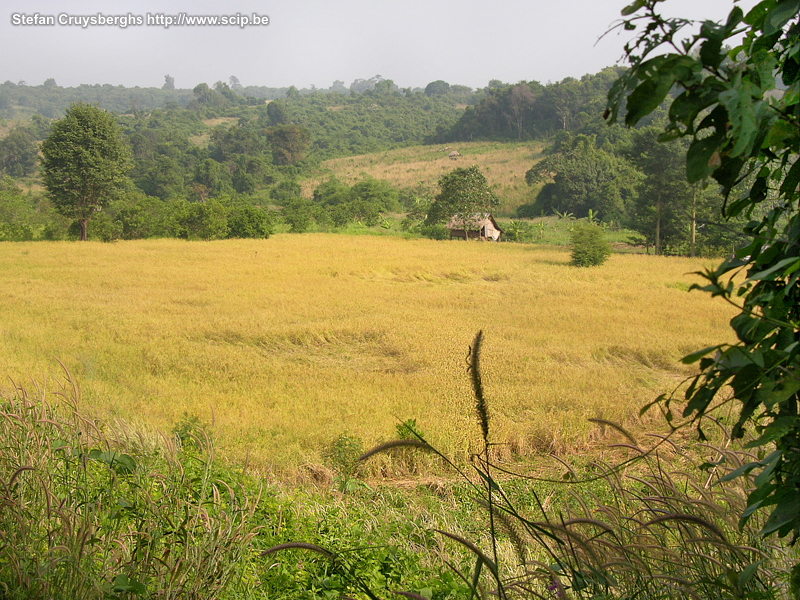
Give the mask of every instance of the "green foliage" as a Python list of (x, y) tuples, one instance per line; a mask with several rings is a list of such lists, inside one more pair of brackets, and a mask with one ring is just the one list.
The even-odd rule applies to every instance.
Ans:
[[(657, 0), (638, 0), (625, 9), (623, 26), (627, 31), (643, 26), (638, 37), (625, 48), (631, 67), (610, 90), (608, 114), (614, 120), (625, 107), (624, 120), (631, 127), (655, 109), (674, 86), (680, 91), (671, 106), (662, 139), (687, 138), (686, 171), (690, 184), (712, 176), (721, 186), (726, 199), (723, 216), (750, 218), (743, 230), (750, 240), (717, 268), (702, 273), (708, 284), (692, 286), (729, 301), (741, 312), (730, 322), (739, 342), (719, 345), (686, 357), (687, 364), (699, 361), (701, 372), (687, 388), (682, 416), (699, 427), (702, 417), (724, 403), (738, 402), (738, 417), (730, 430), (734, 438), (742, 437), (749, 427), (760, 437), (751, 443), (758, 457), (730, 474), (729, 478), (758, 472), (740, 521), (744, 524), (763, 508), (771, 514), (761, 530), (764, 535), (792, 536), (794, 542), (800, 534), (800, 511), (797, 499), (800, 488), (800, 299), (800, 191), (800, 175), (798, 122), (800, 115), (798, 44), (800, 40), (799, 6), (795, 0), (762, 0), (745, 15), (738, 5), (732, 9), (725, 24), (704, 22), (698, 32), (679, 44), (677, 40), (688, 20), (660, 16)], [(675, 424), (671, 397), (662, 398), (668, 420)], [(669, 52), (655, 54), (666, 44)], [(744, 271), (746, 279), (735, 277)]]
[(181, 418), (172, 429), (172, 433), (180, 444), (180, 447), (185, 450), (203, 451), (209, 448), (212, 443), (212, 439), (209, 433), (210, 427), (201, 421), (200, 417), (195, 414), (184, 412)]
[(311, 202), (301, 197), (294, 197), (286, 200), (283, 205), (282, 214), (284, 220), (290, 227), (290, 231), (294, 233), (304, 233), (311, 227), (313, 220), (313, 206)]
[(21, 241), (33, 239), (38, 220), (36, 211), (30, 197), (24, 196), (10, 177), (6, 176), (0, 180), (0, 241)]
[(572, 247), (571, 260), (571, 264), (575, 266), (582, 267), (598, 266), (603, 264), (607, 260), (611, 253), (611, 248), (609, 244), (605, 239), (604, 231), (599, 225), (589, 222), (582, 222), (575, 225), (571, 233), (571, 241)]
[(229, 231), (226, 208), (218, 199), (212, 199), (205, 202), (189, 202), (184, 200), (174, 202), (171, 207), (172, 213), (173, 234), (177, 237), (188, 239), (198, 239), (202, 240), (223, 239), (228, 237)]
[(594, 75), (585, 75), (579, 80), (569, 77), (560, 82), (544, 85), (535, 81), (512, 84), (497, 83), (482, 90), (483, 96), (475, 106), (467, 107), (458, 121), (452, 127), (435, 136), (435, 141), (442, 142), (458, 140), (489, 139), (515, 140), (520, 139), (538, 139), (562, 131), (581, 133), (595, 133), (602, 121), (599, 116), (602, 112), (607, 92), (620, 72), (619, 68), (610, 67)]
[(513, 220), (506, 224), (503, 224), (504, 232), (504, 240), (511, 242), (531, 242), (535, 240), (539, 237), (535, 231), (538, 228), (543, 235), (544, 227), (536, 227), (531, 223), (519, 220)]
[(530, 185), (545, 183), (531, 209), (533, 214), (544, 211), (547, 215), (559, 211), (568, 211), (580, 218), (588, 216), (590, 210), (597, 211), (604, 220), (626, 220), (637, 191), (641, 176), (627, 161), (611, 152), (598, 148), (594, 137), (577, 136), (572, 142), (571, 148), (562, 154), (551, 155), (538, 163), (526, 173), (526, 180)]
[(298, 125), (292, 124), (290, 125), (278, 125), (267, 130), (267, 136), (272, 146), (274, 163), (278, 165), (295, 165), (303, 161), (311, 142), (310, 134), (307, 129)]
[[(753, 484), (749, 477), (732, 481), (718, 465), (710, 474), (694, 471), (690, 475), (674, 467), (689, 457), (663, 448), (662, 439), (648, 449), (622, 427), (608, 421), (596, 420), (626, 438), (620, 446), (635, 453), (636, 458), (614, 467), (595, 462), (583, 469), (558, 459), (567, 470), (563, 478), (517, 475), (494, 460), (490, 409), (480, 371), (483, 334), (479, 332), (469, 352), (469, 372), (474, 390), (475, 422), (482, 436), (484, 446), (471, 456), (472, 477), (426, 442), (411, 419), (398, 426), (399, 440), (382, 444), (362, 456), (362, 461), (382, 453), (422, 448), (438, 456), (463, 477), (466, 493), (482, 510), (486, 524), (465, 534), (434, 528), (442, 542), (472, 559), (445, 561), (466, 587), (461, 597), (476, 598), (657, 598), (778, 599), (787, 574), (778, 570), (786, 564), (789, 552), (760, 540), (755, 522), (740, 528), (734, 513), (743, 507), (744, 492)], [(378, 598), (385, 581), (365, 575), (374, 558), (365, 550), (347, 552), (310, 544), (296, 543), (273, 547), (269, 553), (297, 548), (323, 557), (348, 586), (371, 598)], [(740, 460), (747, 454), (727, 446), (715, 453)], [(299, 590), (307, 589), (308, 581), (294, 581)], [(400, 577), (391, 582), (397, 591)], [(395, 592), (412, 598), (413, 593)]]
[(227, 216), (229, 230), (228, 237), (235, 238), (251, 238), (264, 239), (269, 237), (273, 231), (273, 226), (271, 213), (264, 208), (244, 203), (234, 203), (229, 209), (228, 218)]
[(4, 174), (13, 177), (24, 177), (34, 173), (38, 159), (38, 150), (35, 137), (28, 128), (17, 127), (0, 140), (0, 175)]
[(79, 221), (81, 226), (81, 239), (86, 241), (88, 223), (92, 216), (117, 196), (126, 180), (130, 164), (130, 152), (112, 115), (94, 106), (79, 104), (68, 110), (64, 118), (54, 123), (50, 134), (41, 146), (42, 156), (43, 180), (49, 195), (58, 211), (65, 216)]
[(119, 238), (127, 240), (142, 239), (168, 235), (169, 211), (169, 205), (158, 198), (150, 197), (139, 191), (135, 190), (128, 193), (122, 198), (112, 204), (107, 212), (113, 215), (119, 226)]
[(15, 394), (0, 396), (0, 439), (0, 481), (2, 548), (0, 555), (0, 588), (3, 598), (18, 600), (33, 598), (102, 598), (112, 600), (139, 597), (194, 599), (231, 596), (248, 591), (246, 581), (253, 578), (250, 546), (260, 524), (275, 526), (279, 507), (273, 498), (264, 498), (258, 510), (258, 486), (246, 490), (240, 477), (214, 466), (210, 447), (189, 454), (151, 445), (146, 438), (118, 429), (112, 434), (76, 411), (73, 381), (51, 398), (59, 403), (51, 406), (45, 387), (36, 388), (46, 397), (35, 399), (20, 387)]
[(445, 223), (452, 218), (460, 219), (463, 229), (468, 228), (470, 223), (478, 216), (490, 212), (492, 208), (499, 205), (499, 200), (489, 186), (487, 181), (477, 165), (465, 168), (458, 168), (442, 176), (438, 182), (440, 190), (430, 208), (425, 222), (427, 226)]
[(363, 442), (356, 436), (343, 433), (336, 437), (323, 451), (323, 456), (327, 464), (333, 469), (342, 475), (351, 476), (355, 471), (359, 458), (364, 452)]
[(350, 187), (334, 178), (320, 184), (313, 192), (313, 200), (322, 210), (316, 211), (315, 215), (318, 222), (328, 221), (337, 227), (343, 227), (354, 222), (370, 227), (378, 225), (383, 219), (382, 213), (400, 209), (399, 191), (386, 181), (367, 177)]

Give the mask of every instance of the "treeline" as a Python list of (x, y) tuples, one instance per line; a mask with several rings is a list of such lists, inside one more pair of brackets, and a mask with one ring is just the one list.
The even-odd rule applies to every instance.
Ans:
[(473, 106), (468, 107), (455, 124), (448, 128), (440, 130), (430, 140), (436, 142), (466, 141), (483, 139), (502, 140), (523, 140), (540, 139), (560, 131), (587, 133), (605, 127), (602, 115), (606, 104), (608, 91), (621, 72), (621, 68), (609, 67), (596, 74), (588, 74), (579, 79), (567, 78), (560, 82), (544, 85), (535, 81), (510, 84), (494, 81), (484, 90), (483, 97)]
[(704, 185), (688, 183), (685, 170), (686, 143), (677, 139), (667, 143), (658, 142), (659, 128), (652, 126), (632, 130), (615, 125), (605, 131), (605, 141), (601, 144), (596, 136), (558, 132), (550, 149), (550, 154), (525, 173), (527, 182), (539, 190), (534, 201), (518, 208), (518, 217), (534, 217), (555, 214), (570, 218), (583, 218), (623, 226), (641, 234), (646, 245), (653, 248), (656, 254), (706, 254), (729, 250), (741, 239), (741, 226), (733, 227), (730, 222), (720, 222), (720, 211), (723, 201), (719, 186), (714, 181)]
[[(334, 179), (321, 185), (310, 199), (304, 197), (300, 183), (324, 159), (370, 153), (427, 142), (474, 139), (515, 140), (550, 139), (550, 155), (527, 173), (526, 178), (539, 194), (517, 212), (518, 218), (556, 214), (588, 218), (636, 230), (657, 253), (701, 253), (731, 247), (730, 229), (715, 222), (721, 199), (715, 187), (704, 188), (688, 186), (680, 157), (685, 148), (661, 144), (647, 127), (636, 130), (607, 126), (601, 117), (608, 90), (620, 71), (611, 67), (597, 74), (546, 85), (530, 82), (511, 85), (496, 81), (479, 91), (437, 80), (418, 90), (402, 89), (379, 76), (354, 82), (348, 90), (341, 81), (327, 91), (286, 89), (280, 99), (256, 102), (234, 77), (227, 83), (196, 85), (184, 107), (175, 104), (116, 116), (132, 152), (131, 186), (124, 198), (96, 217), (93, 236), (105, 239), (168, 236), (192, 238), (267, 235), (278, 214), (292, 231), (341, 227), (349, 223), (381, 224), (387, 212), (409, 212), (411, 226), (424, 234), (425, 212), (434, 199), (413, 190), (396, 190), (386, 183), (367, 179), (351, 187)], [(39, 144), (49, 133), (50, 120), (36, 113), (24, 126), (17, 126), (0, 140), (0, 172), (30, 186), (37, 181)], [(69, 236), (69, 231), (33, 193), (6, 202), (4, 239)], [(258, 224), (242, 227), (239, 206), (251, 206), (261, 212), (247, 216)], [(49, 83), (40, 88), (62, 89)], [(6, 195), (15, 193), (6, 185)]]
[[(276, 218), (274, 212), (267, 207), (254, 204), (252, 199), (242, 196), (230, 196), (211, 199), (205, 202), (191, 202), (185, 199), (166, 201), (146, 195), (131, 185), (120, 196), (92, 218), (89, 233), (90, 239), (106, 241), (169, 237), (188, 239), (263, 238), (271, 236)], [(78, 239), (80, 235), (80, 224), (59, 214), (44, 194), (20, 190), (9, 177), (0, 179), (0, 241), (16, 241)]]
[(361, 94), (383, 86), (407, 96), (421, 93), (431, 96), (447, 95), (454, 102), (465, 104), (476, 104), (483, 96), (483, 90), (473, 90), (466, 86), (448, 84), (441, 81), (433, 82), (425, 88), (400, 88), (391, 81), (377, 75), (367, 79), (356, 79), (347, 87), (343, 81), (336, 80), (329, 88), (318, 88), (313, 85), (309, 88), (253, 86), (243, 86), (237, 77), (231, 76), (227, 82), (219, 81), (210, 86), (206, 83), (201, 83), (192, 88), (180, 89), (175, 87), (175, 79), (167, 74), (162, 88), (150, 87), (146, 88), (93, 84), (82, 84), (75, 87), (62, 87), (52, 78), (37, 86), (27, 85), (24, 81), (16, 82), (6, 81), (0, 85), (0, 119), (28, 118), (35, 113), (50, 119), (61, 117), (70, 106), (76, 103), (94, 104), (105, 110), (121, 114), (149, 111), (170, 106), (198, 108), (198, 95), (209, 88), (217, 92), (213, 104), (217, 107), (228, 105), (254, 105), (263, 104), (267, 101), (295, 96), (323, 95), (328, 93), (348, 96)]

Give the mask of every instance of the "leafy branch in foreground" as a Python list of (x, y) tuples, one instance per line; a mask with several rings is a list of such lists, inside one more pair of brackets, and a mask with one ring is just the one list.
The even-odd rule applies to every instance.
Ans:
[[(685, 137), (691, 141), (686, 154), (687, 177), (694, 184), (712, 176), (722, 187), (725, 198), (721, 213), (727, 218), (743, 216), (750, 219), (743, 231), (750, 241), (716, 268), (700, 274), (709, 283), (692, 286), (740, 305), (740, 313), (730, 321), (739, 342), (711, 347), (684, 358), (685, 363), (699, 362), (701, 371), (686, 390), (682, 414), (696, 424), (702, 438), (700, 422), (730, 389), (740, 411), (731, 431), (733, 438), (743, 438), (747, 426), (752, 424), (758, 437), (747, 445), (758, 450), (756, 458), (731, 473), (730, 477), (758, 473), (741, 516), (742, 525), (760, 509), (771, 511), (761, 534), (791, 535), (793, 544), (800, 534), (800, 416), (800, 160), (800, 4), (795, 0), (762, 0), (746, 14), (735, 5), (725, 23), (703, 22), (697, 33), (679, 41), (690, 20), (664, 17), (659, 13), (659, 0), (637, 0), (623, 10), (622, 29), (640, 33), (625, 49), (630, 68), (609, 91), (607, 117), (613, 123), (624, 109), (624, 122), (632, 127), (662, 104), (668, 92), (677, 86), (679, 93), (671, 105), (661, 140)], [(662, 398), (667, 417), (671, 422), (673, 396)]]

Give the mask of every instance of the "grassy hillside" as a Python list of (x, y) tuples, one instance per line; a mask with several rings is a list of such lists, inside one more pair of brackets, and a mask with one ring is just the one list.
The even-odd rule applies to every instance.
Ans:
[[(310, 197), (312, 190), (321, 182), (332, 176), (350, 184), (366, 176), (387, 180), (399, 188), (418, 188), (434, 195), (439, 191), (436, 184), (441, 176), (457, 167), (464, 167), (478, 164), (501, 200), (498, 215), (511, 216), (518, 206), (531, 201), (531, 188), (525, 183), (525, 174), (535, 162), (541, 159), (542, 144), (537, 142), (519, 143), (469, 142), (446, 145), (416, 146), (390, 151), (329, 160), (322, 163), (321, 170), (304, 183), (304, 192)], [(448, 155), (454, 150), (463, 155), (453, 160)]]
[(358, 436), (368, 445), (394, 437), (397, 423), (412, 418), (444, 451), (463, 456), (473, 447), (472, 409), (464, 356), (478, 329), (486, 331), (484, 354), (486, 384), (493, 410), (493, 428), (506, 453), (582, 452), (595, 436), (586, 418), (599, 416), (635, 425), (638, 407), (674, 385), (689, 372), (676, 361), (684, 354), (727, 338), (731, 309), (701, 294), (685, 292), (703, 261), (638, 255), (614, 255), (603, 268), (581, 270), (568, 266), (568, 252), (545, 247), (314, 234), (286, 235), (263, 241), (188, 242), (160, 240), (106, 244), (84, 243), (10, 243), (0, 245), (0, 313), (0, 373), (16, 380), (60, 376), (59, 358), (80, 382), (83, 408), (106, 419), (120, 418), (169, 431), (186, 413), (212, 425), (224, 455), (281, 471), (320, 461), (320, 450), (343, 432)]

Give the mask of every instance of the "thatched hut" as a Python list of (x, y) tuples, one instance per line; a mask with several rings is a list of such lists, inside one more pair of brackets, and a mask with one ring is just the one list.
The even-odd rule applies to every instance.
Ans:
[(446, 226), (450, 234), (450, 239), (474, 239), (488, 241), (500, 241), (503, 231), (498, 225), (491, 213), (480, 213), (465, 218), (461, 215), (456, 215), (452, 217)]

